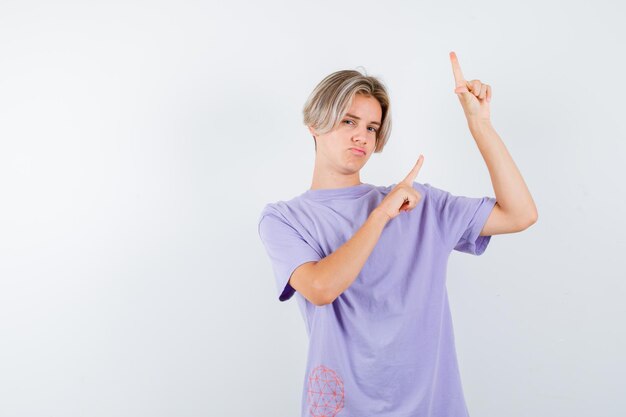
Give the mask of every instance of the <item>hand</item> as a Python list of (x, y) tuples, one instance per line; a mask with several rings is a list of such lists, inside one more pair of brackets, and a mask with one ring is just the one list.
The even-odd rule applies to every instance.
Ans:
[(478, 120), (490, 120), (491, 86), (480, 82), (479, 80), (465, 81), (457, 58), (455, 52), (450, 52), (450, 56), (455, 82), (455, 92), (459, 99), (463, 108), (466, 118), (470, 121), (471, 119)]
[(408, 175), (389, 192), (381, 202), (377, 208), (387, 215), (390, 220), (399, 215), (400, 211), (410, 211), (415, 207), (421, 199), (421, 195), (413, 187), (413, 183), (423, 163), (424, 157), (420, 155), (415, 165)]

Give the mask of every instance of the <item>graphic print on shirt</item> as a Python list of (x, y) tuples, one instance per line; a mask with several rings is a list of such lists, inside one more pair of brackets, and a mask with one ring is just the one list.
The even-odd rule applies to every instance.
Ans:
[(307, 400), (311, 417), (334, 417), (344, 408), (344, 385), (342, 380), (335, 371), (323, 365), (319, 365), (309, 373)]

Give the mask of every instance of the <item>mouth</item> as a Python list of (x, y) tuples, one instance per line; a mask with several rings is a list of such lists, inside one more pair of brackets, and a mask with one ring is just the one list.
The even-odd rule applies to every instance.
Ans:
[(365, 155), (365, 151), (358, 148), (350, 148), (351, 152), (356, 155), (363, 156)]

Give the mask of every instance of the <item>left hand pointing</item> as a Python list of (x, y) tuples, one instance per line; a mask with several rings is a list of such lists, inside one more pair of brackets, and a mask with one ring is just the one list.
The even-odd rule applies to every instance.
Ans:
[(450, 52), (450, 59), (452, 64), (452, 68), (455, 80), (455, 92), (459, 98), (467, 119), (482, 120), (490, 120), (491, 86), (480, 82), (480, 80), (465, 81), (457, 58), (455, 52)]

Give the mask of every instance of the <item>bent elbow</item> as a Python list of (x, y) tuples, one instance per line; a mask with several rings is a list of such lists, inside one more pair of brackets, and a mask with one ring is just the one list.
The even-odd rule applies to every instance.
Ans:
[(538, 218), (538, 213), (535, 211), (533, 215), (520, 224), (520, 231), (526, 230), (527, 229), (531, 226), (537, 222)]
[(333, 297), (326, 295), (323, 296), (318, 299), (317, 307), (318, 306), (323, 306), (327, 305), (332, 304), (337, 297)]
[(529, 226), (536, 223), (538, 219), (538, 212), (535, 207), (535, 209), (532, 216), (531, 217)]
[(314, 305), (318, 306), (322, 306), (330, 304), (334, 301), (334, 297), (331, 296), (329, 292), (318, 280), (314, 285), (315, 289), (314, 293), (315, 295), (315, 300), (312, 301)]
[(323, 284), (329, 281), (327, 279), (318, 279), (314, 282), (314, 286), (315, 290), (314, 293), (316, 297), (316, 302), (313, 303), (317, 306), (324, 306), (333, 303), (338, 296), (338, 294), (335, 294), (327, 285)]

